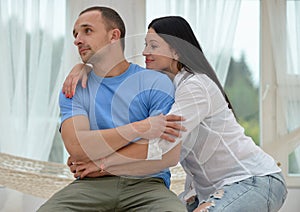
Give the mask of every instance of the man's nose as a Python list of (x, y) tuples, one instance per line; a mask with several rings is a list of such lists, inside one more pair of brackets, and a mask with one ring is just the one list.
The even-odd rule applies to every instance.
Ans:
[(75, 38), (74, 43), (74, 45), (78, 46), (79, 45), (83, 43), (81, 37), (79, 35)]

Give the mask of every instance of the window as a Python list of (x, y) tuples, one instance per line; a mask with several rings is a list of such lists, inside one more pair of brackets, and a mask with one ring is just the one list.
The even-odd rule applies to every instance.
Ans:
[(245, 128), (245, 132), (248, 136), (252, 137), (256, 144), (259, 144), (260, 139), (259, 120), (259, 10), (260, 8), (259, 1), (247, 0), (243, 0), (241, 4), (238, 22), (233, 47), (233, 54), (231, 58), (225, 85), (225, 90), (233, 106), (236, 115), (240, 124)]
[(261, 2), (261, 59), (261, 65), (262, 69), (261, 76), (261, 85), (262, 135), (263, 148), (278, 160), (281, 165), (288, 186), (292, 186), (299, 187), (300, 181), (299, 163), (300, 127), (299, 115), (300, 107), (300, 97), (299, 90), (300, 86), (299, 67), (299, 51), (300, 47), (299, 24), (299, 17), (300, 1), (274, 1), (265, 0)]

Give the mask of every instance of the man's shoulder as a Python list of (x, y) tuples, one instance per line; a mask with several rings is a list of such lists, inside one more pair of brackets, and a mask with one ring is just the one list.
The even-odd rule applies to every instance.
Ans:
[(167, 75), (163, 73), (158, 70), (154, 70), (145, 68), (140, 66), (140, 65), (132, 63), (131, 64), (130, 68), (135, 69), (136, 72), (142, 72), (140, 73), (145, 74), (149, 76), (149, 75), (161, 77), (162, 76), (167, 77)]

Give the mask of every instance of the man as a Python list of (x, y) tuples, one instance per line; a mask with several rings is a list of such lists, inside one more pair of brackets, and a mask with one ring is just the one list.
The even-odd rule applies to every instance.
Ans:
[[(61, 93), (60, 100), (60, 105), (62, 116), (61, 134), (66, 148), (73, 162), (80, 161), (91, 161), (105, 157), (126, 146), (137, 145), (143, 149), (149, 145), (128, 142), (138, 138), (141, 133), (129, 133), (124, 125), (142, 120), (150, 116), (167, 113), (174, 102), (173, 98), (174, 88), (168, 77), (156, 72), (146, 70), (134, 64), (128, 63), (124, 57), (124, 47), (125, 27), (121, 18), (114, 10), (104, 7), (92, 7), (81, 12), (74, 26), (73, 34), (75, 38), (74, 43), (77, 47), (83, 62), (92, 64), (93, 70), (89, 75), (89, 82), (86, 89), (78, 86), (74, 97), (70, 100)], [(159, 172), (147, 177), (129, 178), (109, 175), (100, 169), (93, 176), (106, 176), (102, 177), (87, 178), (76, 180), (72, 183), (51, 197), (38, 211), (166, 211), (185, 211), (185, 208), (176, 195), (167, 188), (170, 183), (170, 170), (155, 170)], [(111, 134), (109, 129), (117, 127), (118, 134)], [(175, 155), (179, 155), (180, 148), (174, 148)], [(172, 154), (171, 150), (168, 154)]]

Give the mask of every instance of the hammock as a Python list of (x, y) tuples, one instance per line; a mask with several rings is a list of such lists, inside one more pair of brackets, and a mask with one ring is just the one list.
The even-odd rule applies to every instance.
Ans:
[(70, 173), (69, 169), (66, 165), (58, 163), (49, 162), (34, 160), (26, 158), (11, 155), (3, 153), (0, 153), (0, 185), (28, 194), (39, 197), (47, 199), (52, 196), (55, 192), (59, 190), (74, 180), (72, 173)]
[[(0, 185), (34, 196), (47, 199), (53, 195), (56, 192), (74, 180), (74, 178), (67, 165), (57, 163), (41, 161), (20, 157), (7, 154), (3, 153), (0, 153)], [(178, 195), (183, 189), (185, 175), (180, 166), (175, 166), (170, 169), (172, 173), (177, 173), (172, 176), (171, 190), (173, 190)]]

